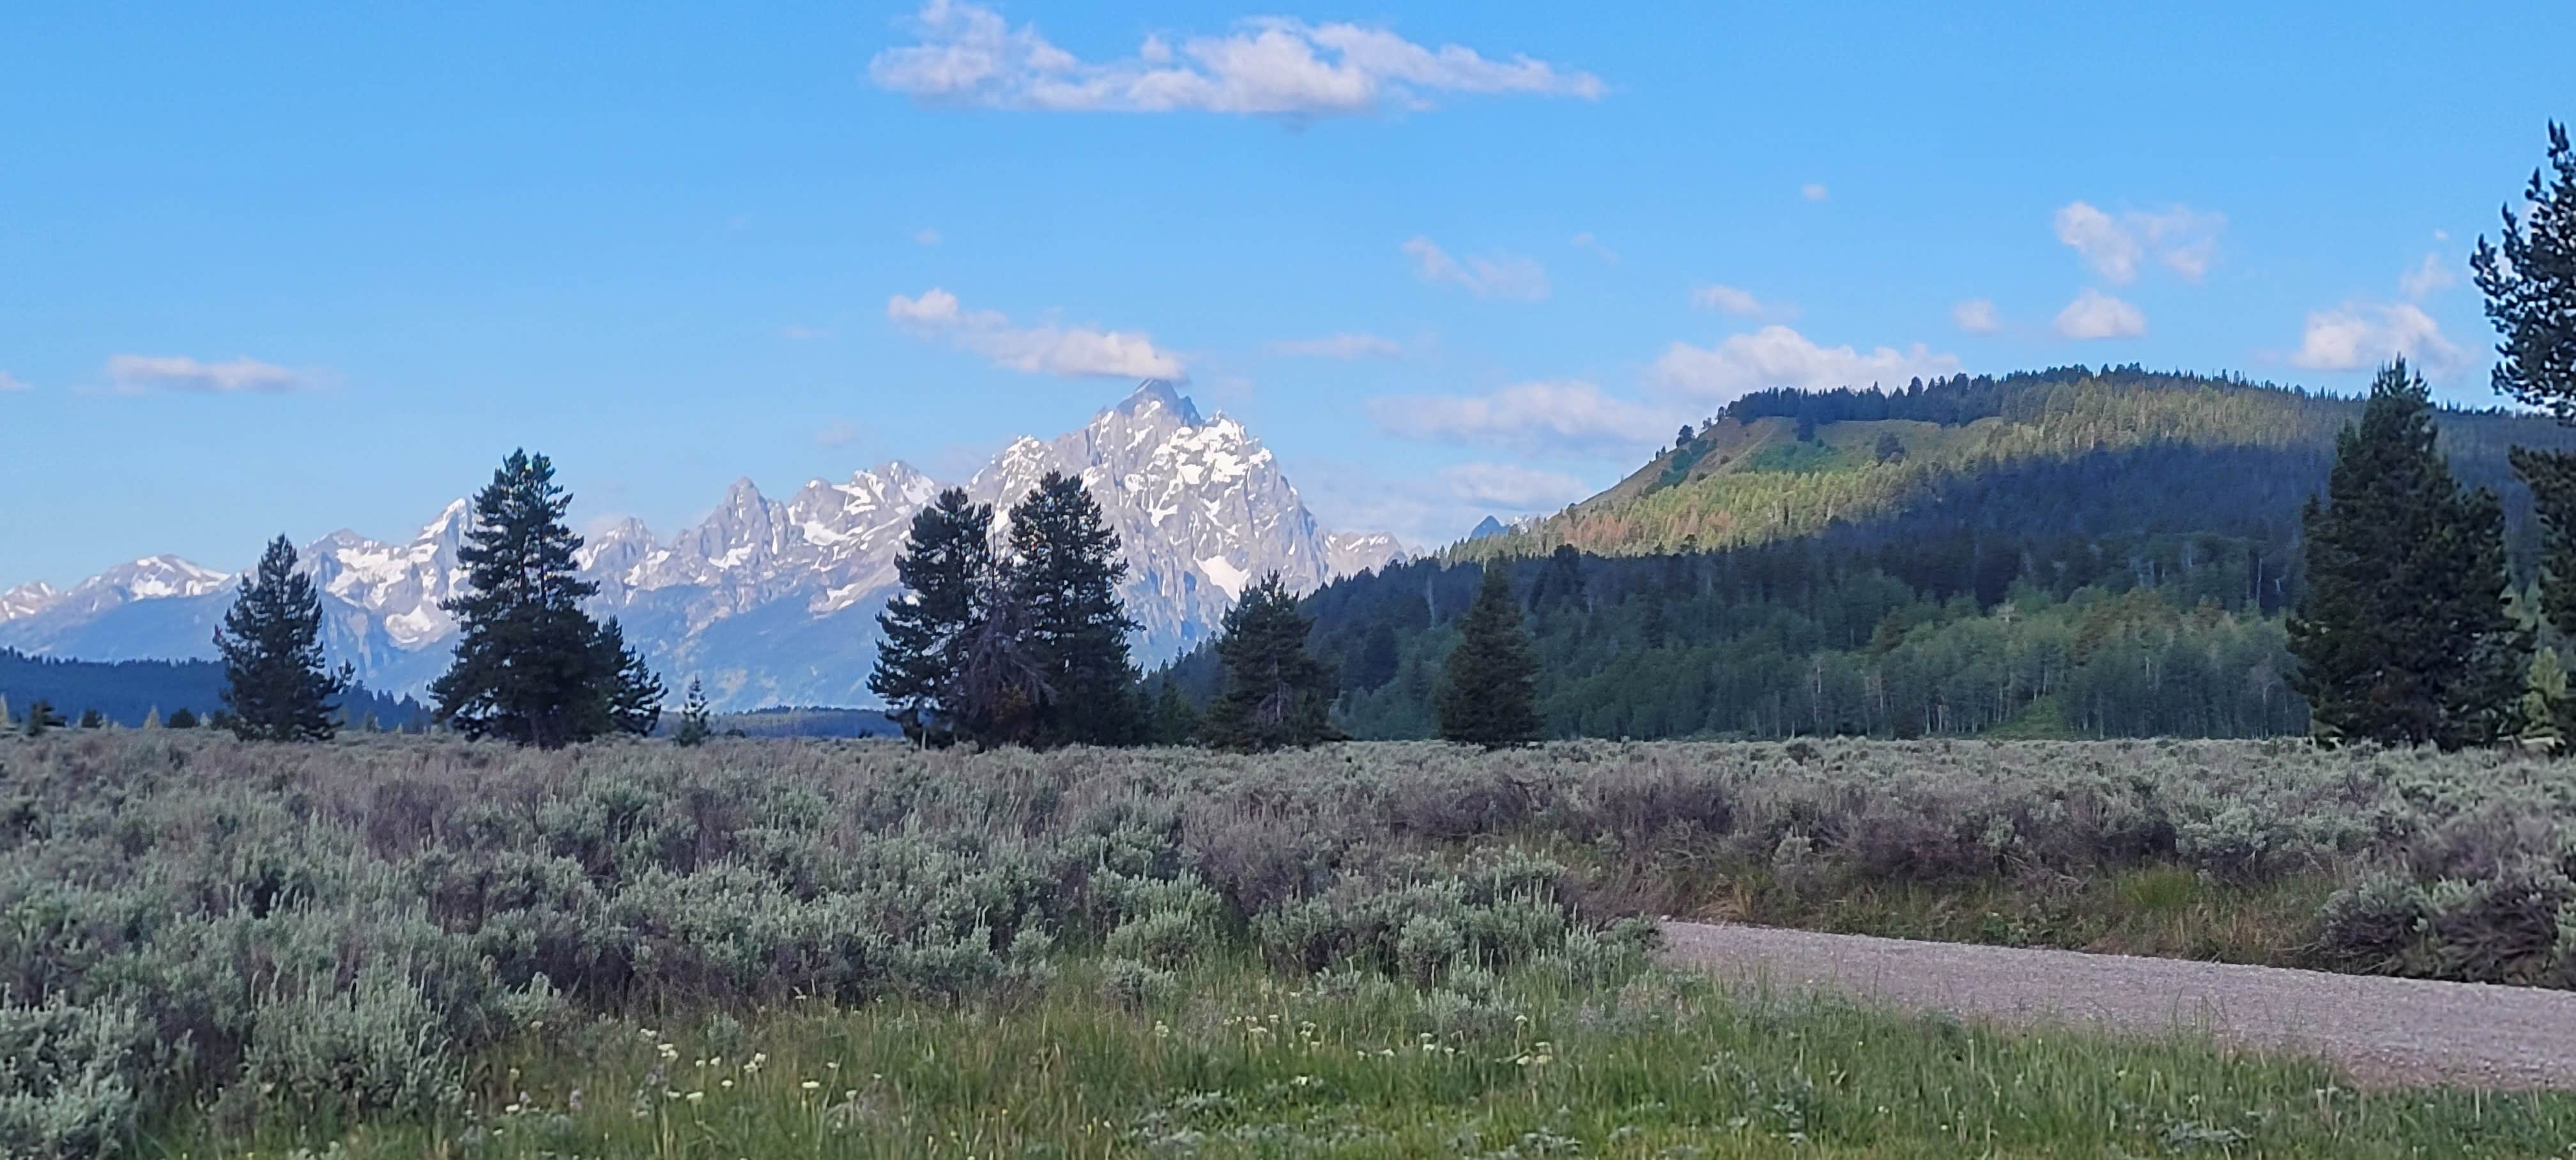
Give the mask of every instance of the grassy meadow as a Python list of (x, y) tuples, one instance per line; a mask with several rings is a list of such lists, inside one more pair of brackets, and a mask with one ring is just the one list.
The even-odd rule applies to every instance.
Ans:
[(880, 742), (728, 741), (693, 750), (633, 742), (541, 754), (433, 737), (280, 748), (164, 731), (99, 731), (0, 743), (0, 1154), (184, 1156), (1375, 1155), (2158, 1155), (2540, 1155), (2576, 1146), (2576, 1099), (2348, 1090), (2315, 1064), (2230, 1057), (2202, 1045), (2017, 1033), (1738, 992), (1653, 965), (1654, 915), (1690, 915), (1952, 939), (2085, 947), (2553, 986), (2576, 980), (2568, 766), (2494, 755), (2321, 751), (2290, 743), (1565, 744), (1485, 755), (1431, 744), (1352, 745), (1247, 759), (1190, 750), (922, 753)]

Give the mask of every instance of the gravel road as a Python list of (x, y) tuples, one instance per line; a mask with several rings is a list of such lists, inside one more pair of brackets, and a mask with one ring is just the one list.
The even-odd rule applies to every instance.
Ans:
[(1914, 941), (1742, 926), (1667, 922), (1667, 954), (1727, 977), (1787, 989), (1836, 993), (1908, 1008), (2000, 1021), (2049, 1022), (2141, 1034), (2189, 1030), (2259, 1049), (2283, 1049), (2322, 1056), (2346, 1069), (2356, 1082), (2372, 1086), (2455, 1085), (2497, 1089), (2576, 1088), (2576, 992), (2362, 976), (2191, 961)]

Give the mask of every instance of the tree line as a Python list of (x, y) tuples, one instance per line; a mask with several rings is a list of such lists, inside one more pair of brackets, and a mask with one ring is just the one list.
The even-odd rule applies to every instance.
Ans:
[[(1125, 633), (1133, 627), (1116, 589), (1126, 573), (1118, 539), (1080, 479), (1052, 471), (1012, 510), (997, 550), (993, 508), (950, 488), (915, 517), (896, 568), (905, 590), (878, 617), (883, 639), (870, 683), (910, 740), (923, 745), (1205, 744), (1244, 752), (1310, 745), (1343, 737), (1330, 716), (1338, 674), (1308, 649), (1314, 622), (1275, 571), (1251, 585), (1225, 616), (1208, 655), (1221, 677), (1204, 697), (1191, 697), (1167, 673), (1150, 696), (1129, 655)], [(1535, 661), (1509, 588), (1498, 583), (1480, 597), (1463, 646), (1452, 654), (1444, 686), (1441, 735), (1456, 741), (1493, 746), (1536, 740)]]

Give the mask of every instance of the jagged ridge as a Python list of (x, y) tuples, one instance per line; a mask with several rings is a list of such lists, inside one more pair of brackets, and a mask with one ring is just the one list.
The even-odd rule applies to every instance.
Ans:
[[(784, 501), (769, 500), (749, 478), (737, 480), (709, 518), (663, 541), (631, 518), (588, 540), (578, 558), (585, 577), (601, 585), (594, 610), (623, 618), (628, 635), (667, 678), (702, 678), (719, 708), (740, 709), (783, 704), (872, 704), (863, 684), (877, 644), (874, 614), (898, 585), (893, 566), (912, 518), (941, 486), (906, 463), (892, 462), (837, 483), (814, 479)], [(1203, 641), (1251, 578), (1275, 569), (1299, 591), (1403, 557), (1403, 547), (1382, 533), (1330, 534), (1320, 529), (1268, 449), (1231, 417), (1205, 418), (1167, 382), (1149, 381), (1084, 427), (1049, 441), (1017, 439), (965, 485), (977, 499), (1005, 510), (1051, 469), (1079, 475), (1101, 502), (1124, 547), (1130, 573), (1125, 589), (1140, 659), (1160, 661)], [(441, 606), (463, 583), (457, 557), (470, 509), (458, 499), (405, 543), (379, 541), (342, 530), (311, 543), (304, 558), (325, 599), (327, 650), (355, 664), (372, 688), (416, 693), (445, 666), (456, 626)], [(106, 660), (204, 657), (234, 578), (170, 556), (140, 559), (61, 591), (38, 583), (0, 592), (0, 644), (39, 654)]]

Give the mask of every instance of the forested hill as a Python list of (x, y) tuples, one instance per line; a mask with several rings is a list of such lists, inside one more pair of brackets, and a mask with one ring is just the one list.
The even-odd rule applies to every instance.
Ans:
[[(2229, 531), (2286, 540), (2305, 497), (2322, 484), (2339, 430), (2359, 417), (2360, 401), (2226, 378), (2080, 366), (2002, 376), (1960, 376), (1895, 390), (1763, 391), (1744, 397), (1613, 488), (1552, 518), (1452, 550), (1462, 559), (1543, 555), (1562, 543), (1605, 556), (1750, 545), (1815, 535), (1838, 525), (1872, 525), (1903, 535), (1928, 516), (1939, 522), (1971, 521), (2001, 531), (2034, 531), (2046, 526), (2077, 533)], [(2439, 416), (2443, 447), (2463, 481), (2502, 493), (2515, 536), (2526, 543), (2529, 500), (2505, 461), (2510, 446), (2576, 447), (2576, 434), (2543, 418), (2492, 411), (2447, 410)], [(2224, 512), (2206, 506), (2212, 496), (2225, 497)]]
[[(183, 707), (201, 718), (223, 708), (224, 668), (210, 661), (149, 661), (93, 662), (35, 656), (0, 648), (0, 696), (16, 719), (23, 719), (31, 704), (42, 699), (68, 719), (77, 720), (84, 711), (94, 709), (110, 722), (128, 727), (140, 725), (155, 710), (165, 719)], [(412, 698), (383, 695), (361, 687), (350, 691), (339, 702), (351, 721), (363, 722), (372, 716), (384, 730), (419, 728), (428, 720), (428, 709)]]
[[(1745, 398), (1615, 488), (1536, 526), (1456, 546), (1443, 556), (1339, 581), (1309, 597), (1313, 648), (1342, 675), (1336, 720), (1357, 737), (1425, 737), (1437, 731), (1432, 694), (1485, 560), (1510, 566), (1542, 663), (1540, 709), (1549, 736), (1795, 735), (2251, 736), (2305, 732), (2306, 706), (2290, 689), (2281, 618), (2301, 589), (2299, 509), (2325, 482), (2338, 431), (2360, 414), (2359, 402), (2222, 379), (2076, 368), (1994, 378), (1957, 378), (1896, 391), (1766, 392)], [(2541, 418), (2452, 410), (2437, 417), (2457, 475), (2504, 494), (2523, 575), (2533, 557), (2528, 498), (2505, 461), (2510, 446), (2576, 447), (2576, 435)], [(1201, 649), (1171, 671), (1186, 692), (1204, 701), (1219, 680), (1213, 656)]]

